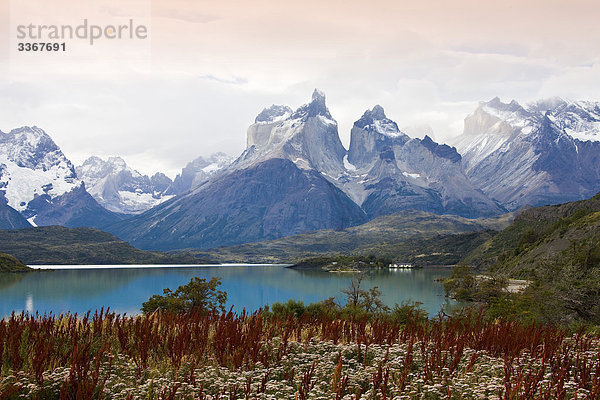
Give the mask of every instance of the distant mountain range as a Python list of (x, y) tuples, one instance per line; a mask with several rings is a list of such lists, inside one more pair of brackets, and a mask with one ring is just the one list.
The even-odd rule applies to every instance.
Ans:
[(360, 205), (370, 218), (393, 213), (401, 210), (414, 209), (443, 214), (453, 214), (468, 217), (475, 217), (497, 215), (505, 211), (474, 186), (462, 171), (462, 158), (455, 148), (436, 143), (427, 135), (422, 139), (411, 138), (399, 130), (395, 122), (387, 118), (382, 107), (376, 106), (371, 110), (367, 110), (359, 120), (355, 122), (351, 132), (351, 138), (349, 150), (344, 160), (347, 173), (337, 179), (356, 203)]
[(570, 102), (560, 99), (543, 100), (522, 107), (518, 102), (504, 103), (497, 98), (481, 104), (474, 113), (466, 117), (464, 133), (453, 141), (463, 158), (464, 169), (468, 178), (485, 193), (511, 211), (525, 205), (538, 206), (590, 198), (600, 191), (600, 104), (591, 102)]
[(324, 94), (315, 89), (310, 102), (294, 110), (286, 106), (272, 106), (262, 111), (248, 129), (247, 148), (239, 158), (221, 172), (219, 177), (127, 221), (109, 227), (111, 232), (142, 248), (172, 249), (189, 247), (206, 248), (267, 240), (322, 229), (342, 229), (363, 223), (377, 216), (408, 209), (457, 214), (472, 217), (501, 214), (504, 210), (473, 186), (461, 170), (461, 158), (455, 149), (435, 143), (428, 137), (422, 140), (410, 138), (399, 131), (397, 125), (386, 117), (382, 108), (378, 106), (367, 112), (355, 123), (349, 152), (342, 146), (335, 121), (327, 108)]
[(201, 157), (189, 163), (173, 181), (164, 174), (158, 173), (150, 177), (141, 174), (128, 166), (121, 157), (110, 157), (107, 161), (93, 155), (80, 166), (75, 167), (45, 131), (34, 126), (15, 129), (7, 133), (0, 132), (0, 229), (15, 229), (49, 225), (61, 225), (69, 227), (86, 227), (102, 228), (128, 218), (128, 214), (140, 213), (205, 181), (231, 162), (230, 158), (221, 152), (205, 160)]
[(104, 229), (141, 248), (165, 250), (187, 248), (205, 249), (268, 240), (324, 229), (341, 230), (364, 223), (378, 217), (406, 210), (413, 210), (471, 218), (495, 216), (528, 205), (534, 206), (588, 198), (600, 190), (600, 105), (592, 102), (570, 102), (560, 99), (545, 100), (522, 106), (515, 102), (503, 103), (498, 98), (483, 103), (465, 119), (465, 133), (451, 141), (456, 147), (434, 142), (427, 133), (423, 139), (411, 138), (377, 105), (367, 111), (354, 123), (348, 151), (341, 143), (336, 122), (328, 110), (324, 94), (316, 89), (310, 101), (295, 110), (287, 106), (274, 105), (263, 110), (248, 129), (246, 149), (235, 161), (222, 153), (190, 162), (173, 181), (160, 172), (151, 177), (140, 174), (119, 157), (91, 157), (76, 169), (46, 133), (36, 127), (23, 127), (0, 135), (0, 228), (8, 229), (39, 225), (89, 226)]
[[(120, 216), (100, 206), (86, 190), (83, 182), (77, 177), (74, 167), (50, 137), (41, 129), (35, 126), (15, 129), (8, 133), (0, 132), (0, 203), (0, 215), (4, 217), (0, 223), (0, 227), (19, 228), (41, 225), (62, 225), (70, 227), (87, 226), (101, 228), (120, 220)], [(14, 211), (18, 212), (22, 218), (18, 217)]]
[(151, 177), (144, 175), (129, 167), (121, 157), (109, 157), (106, 161), (98, 157), (94, 156), (84, 161), (82, 165), (75, 168), (78, 177), (85, 182), (88, 192), (104, 207), (113, 212), (128, 213), (138, 213), (146, 210), (174, 196), (172, 190), (172, 181), (165, 174), (157, 173)]
[(186, 165), (173, 181), (163, 173), (157, 173), (150, 177), (141, 174), (127, 165), (121, 157), (109, 157), (107, 161), (95, 156), (86, 159), (82, 165), (75, 168), (78, 177), (85, 182), (87, 190), (99, 203), (110, 211), (128, 214), (136, 214), (147, 210), (206, 181), (232, 162), (232, 158), (223, 153), (217, 153), (207, 158), (199, 157)]

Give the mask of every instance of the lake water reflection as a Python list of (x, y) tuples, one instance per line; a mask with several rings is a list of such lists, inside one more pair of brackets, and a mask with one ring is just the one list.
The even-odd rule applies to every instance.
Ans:
[[(135, 268), (38, 271), (27, 274), (0, 274), (0, 317), (9, 315), (13, 311), (22, 311), (59, 314), (68, 311), (80, 313), (107, 307), (118, 313), (137, 314), (143, 302), (154, 294), (162, 294), (162, 289), (167, 287), (173, 289), (188, 282), (194, 276), (209, 279), (214, 276), (222, 277), (221, 290), (228, 292), (228, 307), (234, 305), (234, 309), (239, 311), (243, 308), (254, 310), (277, 301), (286, 301), (291, 298), (309, 303), (332, 297), (342, 300), (343, 296), (340, 291), (348, 286), (353, 275), (346, 273), (330, 273), (322, 271), (299, 271), (279, 266), (206, 266), (169, 268), (153, 266), (148, 268)], [(446, 302), (442, 285), (434, 280), (449, 276), (450, 268), (431, 268), (412, 270), (380, 270), (369, 273), (363, 282), (365, 289), (376, 285), (383, 293), (383, 299), (390, 307), (405, 300), (420, 301), (429, 313), (437, 313)]]

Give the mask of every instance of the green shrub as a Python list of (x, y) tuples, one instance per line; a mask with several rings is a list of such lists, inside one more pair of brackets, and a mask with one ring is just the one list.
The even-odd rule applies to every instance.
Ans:
[(422, 302), (407, 301), (403, 301), (401, 305), (395, 304), (390, 313), (390, 318), (395, 322), (403, 325), (410, 321), (414, 321), (423, 322), (428, 318), (428, 314), (422, 307)]
[(163, 290), (163, 295), (153, 295), (148, 301), (143, 303), (141, 310), (145, 313), (151, 313), (160, 310), (176, 312), (188, 311), (192, 309), (199, 309), (207, 312), (215, 310), (224, 311), (224, 306), (227, 300), (227, 293), (216, 289), (221, 283), (220, 278), (213, 277), (207, 282), (204, 278), (193, 277), (187, 285), (179, 286), (175, 292), (167, 288)]

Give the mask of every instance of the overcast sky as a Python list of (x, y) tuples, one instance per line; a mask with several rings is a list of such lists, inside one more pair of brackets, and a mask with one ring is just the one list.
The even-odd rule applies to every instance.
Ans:
[[(245, 147), (246, 129), (265, 106), (284, 103), (294, 108), (308, 101), (315, 86), (325, 92), (332, 116), (338, 121), (341, 140), (348, 147), (350, 128), (366, 109), (379, 103), (400, 127), (431, 125), (436, 140), (442, 142), (462, 131), (463, 118), (477, 106), (477, 102), (498, 96), (503, 100), (525, 102), (548, 96), (600, 100), (600, 7), (595, 0), (507, 0), (503, 1), (461, 0), (388, 0), (280, 1), (242, 0), (54, 0), (0, 1), (0, 130), (6, 132), (22, 125), (36, 125), (46, 130), (74, 163), (80, 163), (91, 155), (121, 155), (132, 166), (145, 174), (161, 171), (173, 177), (186, 163), (196, 157), (222, 151), (237, 156)], [(133, 23), (148, 27), (148, 39), (99, 40), (91, 46), (86, 40), (66, 39), (67, 51), (55, 53), (26, 53), (17, 51), (17, 25), (81, 25), (84, 19), (101, 26)]]

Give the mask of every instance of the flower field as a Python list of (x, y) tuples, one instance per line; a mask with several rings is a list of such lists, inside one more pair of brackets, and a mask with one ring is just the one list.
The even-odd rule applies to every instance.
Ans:
[(573, 334), (547, 325), (527, 325), (501, 320), (486, 322), (480, 314), (429, 320), (409, 318), (402, 326), (387, 319), (346, 319), (326, 316), (277, 318), (263, 313), (210, 312), (156, 313), (145, 316), (123, 316), (106, 311), (92, 315), (33, 316), (20, 313), (0, 321), (0, 398), (81, 399), (345, 399), (600, 399), (600, 337), (582, 332)]

